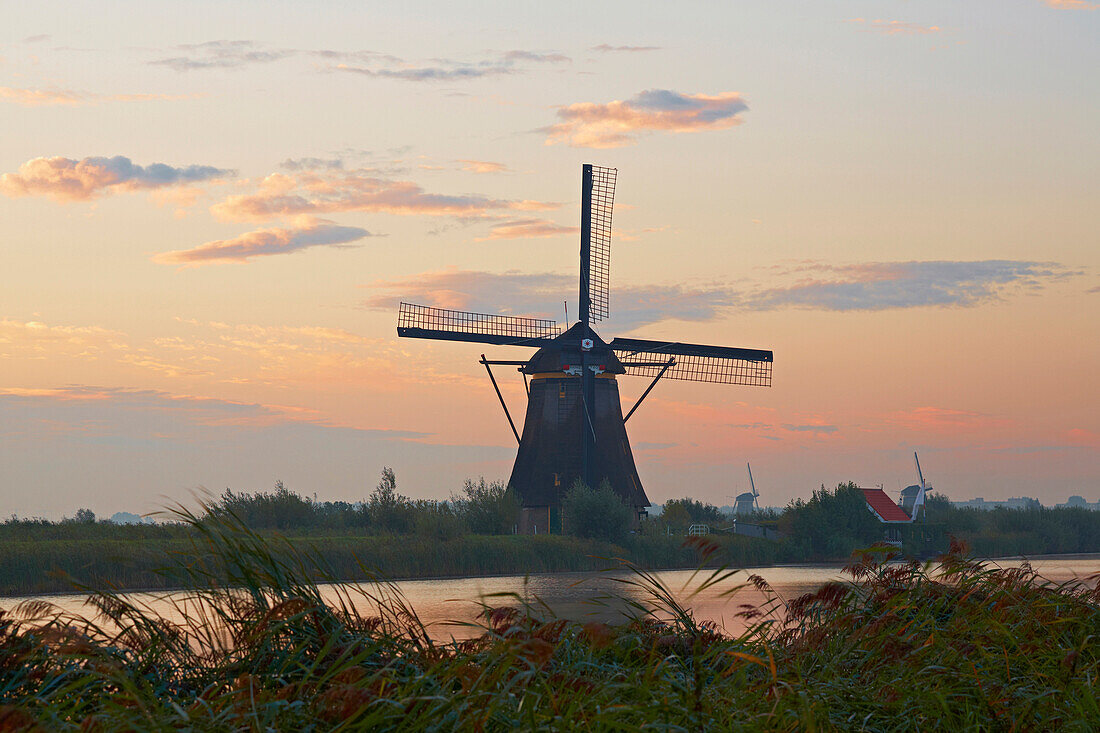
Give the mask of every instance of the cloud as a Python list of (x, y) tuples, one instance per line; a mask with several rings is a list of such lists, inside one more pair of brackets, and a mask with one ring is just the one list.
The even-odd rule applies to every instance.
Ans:
[(653, 89), (644, 91), (625, 101), (614, 101), (606, 104), (590, 103), (578, 103), (559, 108), (557, 114), (561, 122), (542, 129), (547, 135), (546, 144), (566, 143), (574, 147), (609, 148), (635, 144), (640, 133), (657, 132), (683, 133), (725, 129), (742, 123), (738, 115), (749, 108), (740, 94), (731, 92), (714, 95), (690, 95), (668, 90)]
[(632, 443), (631, 448), (635, 451), (642, 451), (663, 450), (676, 447), (680, 444), (674, 443), (650, 442), (643, 442)]
[(0, 100), (6, 101), (24, 106), (78, 105), (85, 102), (85, 94), (71, 90), (57, 89), (26, 89), (7, 87), (0, 87)]
[[(972, 307), (1001, 298), (1012, 288), (1036, 289), (1072, 274), (1055, 264), (989, 261), (985, 262), (868, 263), (863, 265), (831, 266), (812, 263), (787, 272), (826, 271), (840, 275), (835, 281), (802, 280), (786, 288), (737, 288), (722, 284), (681, 285), (614, 285), (610, 294), (613, 326), (621, 332), (664, 320), (709, 321), (743, 311), (767, 311), (790, 307), (831, 311), (877, 310), (934, 306)], [(391, 310), (402, 300), (461, 310), (522, 315), (558, 315), (557, 303), (576, 301), (576, 276), (553, 273), (492, 272), (450, 269), (425, 272), (404, 279), (375, 281), (368, 286), (377, 292), (363, 302), (367, 308)]]
[(208, 242), (192, 249), (167, 252), (154, 256), (153, 261), (164, 264), (193, 265), (249, 262), (254, 257), (293, 253), (310, 247), (344, 245), (372, 236), (370, 232), (359, 227), (339, 226), (325, 220), (309, 219), (292, 228), (271, 228), (252, 231), (231, 239)]
[(482, 174), (505, 172), (507, 168), (504, 164), (495, 162), (466, 159), (461, 159), (457, 162), (463, 163), (462, 170), (475, 173)]
[(944, 30), (938, 26), (927, 26), (895, 20), (853, 18), (845, 22), (861, 25), (863, 31), (879, 33), (883, 35), (918, 35), (938, 33)]
[(110, 192), (155, 189), (216, 179), (233, 174), (233, 171), (202, 165), (175, 167), (160, 163), (140, 167), (124, 156), (108, 157), (91, 157), (78, 160), (61, 157), (31, 159), (21, 165), (18, 172), (0, 175), (0, 193), (11, 197), (30, 196), (47, 196), (58, 201), (89, 200)]
[(983, 432), (1010, 425), (1012, 421), (976, 412), (960, 409), (931, 406), (924, 406), (910, 410), (893, 412), (886, 416), (886, 422), (904, 426), (906, 429), (945, 434), (952, 434), (972, 432)]
[(1088, 10), (1094, 10), (1100, 7), (1100, 3), (1088, 2), (1084, 0), (1039, 0), (1049, 7), (1059, 9)]
[(569, 57), (559, 53), (543, 53), (521, 50), (513, 50), (474, 62), (465, 62), (448, 59), (434, 59), (427, 63), (412, 63), (390, 56), (374, 56), (367, 59), (367, 63), (354, 64), (340, 63), (328, 68), (333, 71), (348, 73), (369, 77), (418, 82), (461, 81), (517, 73), (517, 63), (551, 64), (572, 62)]
[[(367, 286), (378, 292), (362, 302), (365, 307), (378, 310), (394, 310), (402, 300), (445, 308), (480, 312), (555, 317), (561, 313), (559, 306), (564, 299), (576, 303), (576, 276), (551, 273), (522, 273), (515, 271), (497, 273), (449, 268), (441, 271), (425, 272), (405, 279), (376, 281)], [(626, 330), (667, 319), (699, 321), (712, 319), (733, 302), (723, 289), (690, 288), (674, 284), (669, 286), (620, 287), (612, 290), (612, 314), (616, 328)]]
[(507, 61), (527, 61), (535, 63), (571, 63), (571, 58), (559, 53), (539, 53), (521, 50), (512, 50), (504, 54), (503, 58)]
[(110, 514), (122, 507), (148, 511), (173, 501), (184, 501), (197, 486), (253, 491), (270, 487), (277, 478), (306, 495), (316, 492), (327, 499), (361, 500), (369, 490), (368, 480), (385, 465), (394, 467), (403, 492), (415, 496), (440, 496), (453, 486), (440, 487), (438, 476), (453, 476), (460, 483), (471, 462), (510, 462), (515, 446), (451, 445), (430, 442), (433, 435), (399, 426), (364, 428), (327, 423), (319, 413), (291, 406), (219, 399), (160, 391), (77, 386), (58, 389), (0, 391), (0, 472), (8, 485), (20, 488), (5, 495), (7, 513), (60, 516), (78, 506), (89, 506), (99, 514)]
[(38, 321), (24, 321), (0, 317), (0, 357), (11, 359), (49, 359), (61, 356), (94, 357), (106, 352), (127, 349), (125, 336), (121, 333), (97, 326), (54, 326)]
[(34, 43), (43, 42), (51, 39), (52, 36), (48, 34), (40, 34), (26, 37), (22, 39), (22, 43)]
[(566, 226), (542, 219), (515, 219), (492, 225), (488, 236), (479, 238), (475, 241), (501, 240), (506, 239), (521, 239), (540, 238), (579, 233), (579, 227)]
[(615, 46), (607, 44), (602, 44), (591, 47), (590, 50), (604, 53), (625, 52), (631, 53), (657, 51), (662, 49), (662, 47), (652, 46), (633, 46), (625, 45)]
[(291, 49), (264, 49), (254, 42), (246, 40), (217, 40), (203, 43), (175, 46), (176, 50), (183, 51), (182, 55), (151, 61), (150, 64), (164, 66), (180, 72), (210, 69), (236, 69), (251, 65), (271, 63), (296, 55), (298, 51)]
[(740, 303), (747, 310), (771, 310), (787, 307), (837, 311), (876, 310), (930, 306), (973, 306), (1001, 298), (1011, 287), (1038, 289), (1053, 281), (1076, 274), (1054, 263), (996, 260), (981, 261), (941, 261), (876, 263), (836, 266), (812, 263), (794, 271), (826, 272), (834, 274), (830, 279), (806, 278), (791, 286), (761, 290), (745, 296)]
[(273, 217), (357, 211), (409, 215), (439, 215), (479, 217), (492, 210), (512, 210), (529, 211), (553, 209), (558, 205), (531, 201), (498, 200), (476, 195), (447, 195), (428, 193), (420, 186), (412, 182), (381, 178), (364, 171), (306, 173), (293, 176), (273, 174), (262, 181), (257, 194), (230, 196), (212, 207), (212, 212), (221, 219), (244, 221), (265, 220)]
[(199, 95), (183, 95), (149, 94), (143, 93), (106, 95), (67, 89), (41, 89), (0, 87), (0, 100), (24, 106), (73, 106), (83, 104), (93, 104), (101, 102), (172, 101), (195, 98)]
[(446, 66), (427, 66), (419, 67), (413, 66), (372, 68), (345, 64), (338, 64), (330, 68), (336, 71), (371, 77), (395, 79), (405, 81), (425, 82), (430, 81), (458, 81), (514, 73), (514, 68), (511, 64), (498, 62), (485, 62), (477, 64), (457, 64)]
[(795, 432), (806, 432), (831, 434), (836, 432), (840, 429), (836, 425), (814, 424), (784, 424), (780, 426), (785, 430)]
[(342, 169), (344, 165), (343, 160), (339, 158), (324, 159), (315, 157), (302, 157), (304, 158), (292, 159), (288, 158), (281, 163), (279, 167), (293, 172), (315, 170), (335, 170)]

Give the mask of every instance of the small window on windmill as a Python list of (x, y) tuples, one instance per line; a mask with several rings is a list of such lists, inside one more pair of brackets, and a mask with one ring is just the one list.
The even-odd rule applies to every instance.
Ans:
[(563, 380), (559, 385), (559, 399), (565, 399), (566, 395), (566, 386)]
[(555, 473), (553, 474), (554, 478), (554, 486), (558, 488), (561, 484), (560, 479), (560, 475), (559, 473)]

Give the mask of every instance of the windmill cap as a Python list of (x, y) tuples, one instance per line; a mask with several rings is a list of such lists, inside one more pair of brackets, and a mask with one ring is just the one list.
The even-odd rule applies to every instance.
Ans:
[[(559, 371), (568, 366), (579, 366), (582, 361), (582, 354), (585, 363), (602, 367), (603, 371), (610, 374), (624, 374), (626, 370), (609, 345), (590, 328), (579, 322), (554, 339), (552, 344), (539, 349), (521, 370), (528, 374), (546, 373)], [(583, 339), (591, 339), (594, 345), (589, 349), (581, 349)]]

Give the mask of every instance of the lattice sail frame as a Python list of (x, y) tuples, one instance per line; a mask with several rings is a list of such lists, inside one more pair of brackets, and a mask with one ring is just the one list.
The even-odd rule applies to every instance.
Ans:
[(590, 212), (591, 227), (590, 232), (589, 291), (591, 321), (601, 321), (609, 317), (609, 292), (610, 252), (612, 233), (612, 217), (617, 173), (617, 169), (601, 167), (592, 165), (592, 186)]
[(761, 352), (761, 358), (748, 358), (737, 356), (707, 355), (699, 353), (681, 353), (685, 351), (696, 351), (711, 350), (715, 352), (736, 350), (720, 347), (700, 347), (692, 345), (668, 344), (667, 348), (645, 350), (617, 348), (613, 340), (611, 347), (625, 368), (628, 375), (656, 377), (670, 358), (674, 358), (676, 362), (664, 372), (664, 378), (687, 381), (731, 384), (747, 386), (771, 386), (772, 368), (771, 352)]
[(561, 328), (554, 320), (476, 313), (401, 302), (398, 317), (398, 330), (412, 328), (440, 332), (488, 335), (514, 338), (518, 340), (529, 339), (551, 339), (561, 334)]

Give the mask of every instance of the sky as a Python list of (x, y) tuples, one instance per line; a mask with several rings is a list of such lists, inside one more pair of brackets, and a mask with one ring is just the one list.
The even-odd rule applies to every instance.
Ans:
[[(686, 496), (721, 505), (747, 488), (750, 461), (763, 504), (780, 506), (821, 486), (849, 480), (894, 491), (916, 481), (914, 450), (931, 485), (953, 498), (1033, 496), (1050, 505), (1075, 494), (1100, 500), (1100, 3), (1071, 0), (679, 3), (221, 2), (22, 3), (5, 6), (0, 27), (0, 371), (0, 514), (60, 518), (77, 510), (148, 512), (210, 492), (270, 490), (277, 480), (307, 496), (354, 501), (369, 495), (385, 465), (394, 468), (402, 494), (445, 499), (469, 477), (507, 479), (517, 446), (478, 358), (526, 359), (528, 350), (396, 338), (396, 306), (401, 300), (464, 310), (565, 320), (565, 301), (575, 317), (581, 164), (617, 167), (609, 318), (597, 328), (606, 340), (618, 335), (774, 350), (772, 388), (664, 381), (627, 424), (641, 478), (653, 502)], [(523, 380), (506, 370), (497, 375), (513, 414), (524, 412)], [(632, 404), (649, 380), (621, 377), (624, 408)]]

